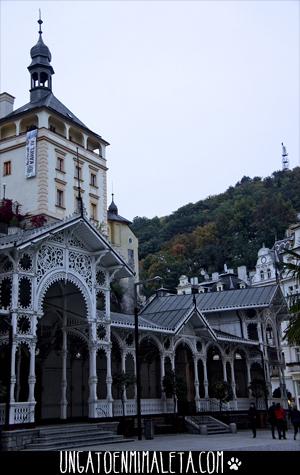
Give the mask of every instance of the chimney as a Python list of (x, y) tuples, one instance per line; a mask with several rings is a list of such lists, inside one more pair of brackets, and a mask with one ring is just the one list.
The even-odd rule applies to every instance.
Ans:
[(246, 282), (247, 282), (248, 279), (247, 274), (247, 269), (245, 265), (241, 266), (240, 266), (237, 268), (238, 278)]
[(213, 272), (212, 275), (212, 280), (214, 281), (218, 281), (219, 279), (219, 273), (217, 272)]
[(5, 92), (4, 92), (0, 94), (0, 119), (6, 116), (12, 112), (13, 112), (13, 108), (15, 97)]
[(156, 295), (159, 297), (163, 297), (169, 295), (170, 295), (170, 290), (163, 287), (160, 287), (160, 288), (156, 290)]

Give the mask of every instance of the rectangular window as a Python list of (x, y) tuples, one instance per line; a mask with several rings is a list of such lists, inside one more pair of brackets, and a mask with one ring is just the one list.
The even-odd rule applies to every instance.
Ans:
[(57, 189), (56, 192), (56, 206), (63, 208), (64, 206), (64, 194), (63, 190)]
[(11, 175), (11, 161), (6, 161), (8, 162), (4, 162), (3, 172), (3, 176)]
[(82, 177), (82, 170), (81, 166), (77, 165), (76, 164), (75, 171), (75, 176), (74, 178), (78, 179), (78, 176), (81, 181)]
[(91, 215), (91, 219), (96, 220), (97, 220), (97, 205), (95, 203), (91, 203), (90, 206)]
[(90, 179), (90, 185), (96, 187), (97, 185), (97, 179), (96, 174), (92, 173), (91, 172)]
[(57, 160), (56, 169), (61, 172), (64, 172), (64, 159), (61, 157), (57, 157)]
[(296, 362), (300, 363), (300, 348), (296, 348), (295, 351), (296, 358)]

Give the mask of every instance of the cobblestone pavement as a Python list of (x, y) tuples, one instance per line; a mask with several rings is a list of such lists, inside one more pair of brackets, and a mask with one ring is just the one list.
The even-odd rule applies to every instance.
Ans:
[(291, 430), (287, 432), (287, 440), (273, 440), (270, 431), (264, 430), (257, 430), (257, 438), (253, 438), (251, 432), (242, 430), (235, 434), (226, 434), (205, 436), (185, 433), (181, 434), (157, 435), (151, 440), (137, 440), (120, 443), (86, 447), (77, 449), (80, 450), (104, 451), (151, 450), (160, 451), (164, 450), (169, 451), (206, 451), (210, 450), (247, 451), (300, 451), (300, 437), (298, 433), (298, 440), (293, 441), (293, 433)]

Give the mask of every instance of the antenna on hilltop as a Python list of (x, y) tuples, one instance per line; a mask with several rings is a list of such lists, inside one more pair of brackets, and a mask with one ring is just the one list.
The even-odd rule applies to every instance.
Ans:
[(288, 170), (289, 168), (289, 163), (288, 154), (286, 150), (286, 148), (283, 143), (281, 143), (282, 147), (282, 170)]

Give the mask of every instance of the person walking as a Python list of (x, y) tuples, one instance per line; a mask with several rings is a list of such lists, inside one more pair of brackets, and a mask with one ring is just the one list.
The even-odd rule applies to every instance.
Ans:
[(290, 413), (290, 418), (294, 428), (294, 440), (296, 440), (296, 437), (299, 429), (299, 433), (300, 431), (300, 411), (296, 408), (298, 407), (294, 406)]
[(251, 403), (248, 412), (249, 421), (251, 430), (252, 430), (253, 436), (253, 438), (256, 438), (257, 417), (257, 411), (255, 407), (254, 403)]
[(276, 425), (279, 439), (286, 439), (286, 417), (285, 410), (281, 407), (280, 403), (277, 403), (275, 409), (274, 413), (275, 415)]
[(269, 406), (268, 413), (268, 420), (271, 426), (272, 438), (275, 439), (276, 439), (275, 434), (276, 422), (275, 413), (276, 405), (274, 401), (270, 407)]

